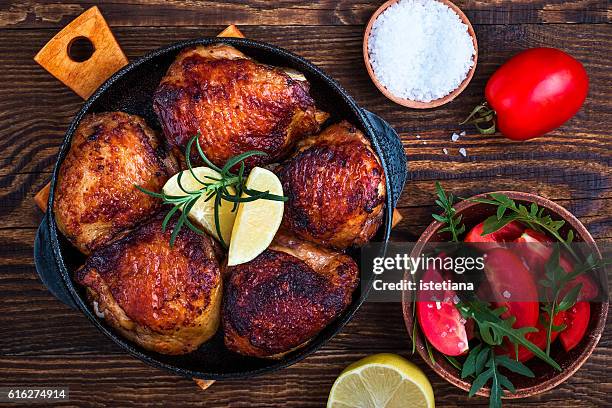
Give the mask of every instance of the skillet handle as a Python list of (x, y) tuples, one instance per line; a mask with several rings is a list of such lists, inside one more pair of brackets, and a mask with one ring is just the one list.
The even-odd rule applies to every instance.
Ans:
[(399, 137), (394, 129), (383, 119), (377, 115), (365, 109), (361, 109), (369, 121), (377, 135), (382, 155), (387, 167), (387, 173), (391, 188), (391, 200), (394, 209), (395, 208), (404, 187), (407, 176), (408, 167), (407, 166), (407, 161), (403, 146)]
[(34, 244), (34, 259), (37, 273), (44, 286), (58, 299), (63, 303), (72, 308), (78, 309), (71, 295), (66, 288), (59, 271), (50, 243), (48, 221), (48, 214), (46, 214), (43, 219), (38, 229)]

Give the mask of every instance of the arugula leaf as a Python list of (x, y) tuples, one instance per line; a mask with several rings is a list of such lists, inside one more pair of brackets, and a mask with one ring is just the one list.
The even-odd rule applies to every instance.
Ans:
[(493, 346), (500, 345), (505, 337), (509, 339), (511, 343), (522, 346), (530, 351), (536, 356), (561, 372), (561, 367), (547, 354), (534, 344), (525, 338), (525, 335), (530, 332), (537, 332), (536, 328), (532, 327), (512, 328), (515, 321), (514, 316), (503, 320), (500, 315), (505, 312), (505, 308), (500, 308), (493, 310), (489, 309), (488, 304), (475, 300), (460, 303), (456, 306), (465, 319), (473, 318), (478, 326), (482, 341)]
[(462, 217), (461, 215), (457, 216), (456, 211), (453, 207), (455, 200), (453, 194), (447, 194), (441, 186), (439, 182), (435, 182), (436, 193), (438, 198), (434, 202), (445, 211), (442, 215), (432, 214), (432, 217), (437, 221), (447, 225), (439, 230), (439, 232), (451, 232), (451, 240), (454, 242), (459, 242), (459, 236), (465, 232), (465, 225), (461, 224)]
[(471, 349), (463, 365), (461, 373), (461, 378), (465, 378), (470, 375), (474, 374), (476, 371), (476, 359), (479, 353), (482, 348), (482, 344), (478, 344), (477, 346)]
[[(518, 374), (532, 378), (536, 375), (521, 362), (511, 359), (507, 356), (497, 356), (494, 351), (491, 345), (480, 345), (470, 352), (464, 364), (464, 368), (470, 360), (469, 366), (467, 371), (471, 371), (476, 368), (478, 358), (483, 360), (481, 371), (474, 372), (475, 377), (468, 394), (471, 398), (491, 380), (489, 403), (489, 408), (501, 408), (504, 389), (512, 393), (516, 392), (514, 385), (505, 375), (500, 372), (500, 366)], [(462, 371), (462, 378), (465, 378), (468, 374), (464, 376)], [(471, 357), (478, 355), (477, 357)]]
[[(528, 225), (531, 228), (540, 231), (544, 230), (561, 242), (570, 253), (577, 259), (579, 258), (569, 244), (574, 240), (574, 233), (571, 229), (564, 238), (561, 234), (560, 230), (565, 224), (565, 220), (553, 220), (550, 215), (545, 214), (545, 208), (541, 208), (535, 203), (530, 203), (529, 210), (524, 204), (518, 204), (512, 199), (501, 193), (491, 193), (488, 198), (474, 198), (469, 201), (497, 206), (497, 210), (496, 214), (486, 219), (483, 228), (483, 235), (489, 234), (502, 228), (510, 222), (515, 220)], [(513, 214), (505, 215), (509, 211)]]

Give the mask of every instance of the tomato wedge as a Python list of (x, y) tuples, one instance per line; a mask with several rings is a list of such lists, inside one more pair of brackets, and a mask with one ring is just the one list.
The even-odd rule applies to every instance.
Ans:
[[(533, 343), (538, 347), (543, 350), (546, 348), (547, 340), (547, 328), (542, 325), (539, 320), (535, 327), (539, 330), (535, 332), (526, 333), (525, 338), (529, 341)], [(518, 360), (521, 362), (525, 362), (534, 357), (534, 354), (523, 346), (518, 346)], [(506, 354), (515, 359), (515, 352), (514, 347), (510, 342), (505, 342), (503, 346), (500, 347), (496, 350), (498, 354)], [(565, 312), (560, 312), (556, 314), (553, 324), (558, 327), (566, 321)], [(551, 342), (552, 344), (561, 332), (556, 331), (552, 331), (551, 336)], [(548, 319), (548, 314), (546, 314), (546, 322)]]
[[(578, 297), (578, 301), (589, 301), (595, 299), (599, 293), (599, 289), (593, 280), (587, 274), (583, 274), (576, 277), (565, 286), (560, 292), (560, 300), (564, 297), (566, 293), (579, 284), (583, 284)], [(567, 274), (574, 270), (573, 264), (563, 256), (560, 257), (560, 266), (564, 269)]]
[[(519, 257), (509, 250), (501, 248), (496, 248), (486, 252), (485, 265), (485, 273), (490, 286), (493, 298), (497, 307), (505, 307), (509, 309), (502, 315), (505, 319), (513, 315), (516, 319), (513, 327), (517, 328), (530, 326), (535, 327), (538, 320), (539, 310), (538, 295), (536, 285), (532, 275), (522, 262)], [(512, 301), (513, 296), (519, 301)]]
[(577, 302), (574, 306), (565, 312), (565, 323), (567, 327), (559, 335), (560, 340), (564, 349), (568, 352), (578, 345), (583, 338), (586, 332), (590, 318), (590, 304), (587, 302)]
[[(443, 354), (450, 356), (458, 356), (464, 353), (468, 350), (468, 339), (465, 326), (465, 319), (461, 316), (454, 303), (439, 301), (441, 302), (432, 301), (434, 295), (438, 299), (454, 299), (455, 295), (454, 291), (429, 291), (420, 293), (418, 299), (423, 299), (423, 301), (416, 300), (417, 316), (422, 331), (430, 344)], [(422, 278), (423, 282), (442, 282), (442, 278), (439, 272), (434, 269), (428, 269)]]
[(512, 221), (500, 229), (492, 233), (482, 236), (484, 223), (482, 222), (471, 229), (464, 240), (466, 242), (511, 242), (520, 236), (524, 229), (522, 225), (516, 221)]
[[(554, 250), (549, 244), (555, 241), (544, 234), (527, 228), (520, 237), (515, 240), (516, 243), (525, 244), (517, 248), (525, 262), (532, 272), (539, 276), (544, 275), (545, 266)], [(595, 299), (598, 295), (599, 291), (597, 286), (588, 275), (582, 274), (570, 281), (560, 293), (561, 300), (566, 293), (578, 284), (582, 284), (582, 288), (578, 300), (582, 300), (586, 301)], [(561, 267), (568, 273), (572, 272), (575, 269), (572, 263), (565, 254), (561, 254), (559, 262)]]
[(543, 276), (545, 269), (545, 265), (553, 251), (550, 245), (553, 241), (553, 240), (544, 234), (530, 229), (526, 229), (514, 242), (518, 244), (516, 249), (532, 272), (533, 272), (538, 276)]

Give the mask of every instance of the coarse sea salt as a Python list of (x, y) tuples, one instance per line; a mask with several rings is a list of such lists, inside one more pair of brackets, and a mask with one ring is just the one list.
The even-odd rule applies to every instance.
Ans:
[(371, 66), (376, 77), (386, 89), (396, 96), (415, 101), (428, 102), (444, 97), (456, 89), (467, 76), (474, 63), (475, 48), (467, 26), (453, 10), (444, 4), (434, 0), (400, 0), (389, 7), (377, 17), (372, 27), (368, 42), (368, 49)]

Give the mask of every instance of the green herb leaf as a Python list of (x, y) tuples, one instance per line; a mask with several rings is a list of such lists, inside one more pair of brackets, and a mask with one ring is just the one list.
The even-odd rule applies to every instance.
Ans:
[(437, 221), (448, 225), (438, 231), (441, 232), (451, 232), (451, 240), (454, 242), (459, 242), (459, 236), (465, 232), (465, 225), (461, 224), (461, 216), (456, 216), (456, 211), (453, 207), (455, 199), (452, 194), (446, 194), (439, 182), (435, 182), (435, 187), (438, 199), (434, 202), (445, 211), (442, 215), (432, 214), (432, 217)]
[(476, 378), (472, 383), (472, 385), (469, 391), (469, 397), (471, 397), (475, 395), (480, 389), (484, 387), (488, 380), (492, 378), (493, 374), (493, 370), (492, 369), (488, 369), (482, 373), (478, 376)]
[(510, 358), (507, 356), (503, 355), (501, 356), (497, 356), (496, 359), (497, 363), (515, 373), (528, 377), (533, 378), (535, 375), (532, 370), (530, 370), (527, 366), (520, 362)]
[(477, 346), (471, 349), (463, 365), (461, 373), (461, 378), (466, 378), (466, 377), (475, 373), (476, 362), (476, 358), (478, 355), (482, 347), (482, 344), (478, 344)]
[[(186, 195), (180, 196), (167, 195), (163, 192), (154, 192), (137, 185), (134, 187), (143, 193), (162, 200), (164, 204), (169, 204), (173, 206), (166, 215), (162, 223), (162, 231), (165, 231), (170, 220), (178, 210), (182, 211), (174, 227), (170, 239), (170, 245), (173, 246), (180, 230), (185, 225), (196, 233), (205, 233), (195, 225), (188, 219), (188, 213), (197, 201), (201, 199), (206, 203), (214, 198), (214, 215), (215, 229), (219, 241), (223, 247), (227, 248), (227, 243), (225, 243), (221, 234), (219, 214), (219, 208), (223, 205), (223, 201), (232, 203), (232, 212), (237, 210), (238, 204), (262, 199), (274, 201), (288, 201), (287, 197), (249, 189), (245, 187), (246, 180), (244, 176), (245, 166), (244, 160), (253, 156), (267, 155), (267, 153), (255, 150), (246, 152), (230, 158), (221, 169), (210, 161), (203, 152), (199, 142), (199, 132), (186, 144), (185, 155), (185, 162), (192, 177), (203, 186), (197, 190), (189, 190), (183, 186), (182, 180), (184, 172), (178, 173), (177, 180), (179, 188)], [(191, 155), (194, 143), (202, 160), (207, 166), (220, 173), (220, 177), (203, 176), (206, 180), (199, 179), (196, 175), (192, 166)], [(238, 174), (232, 174), (231, 169), (235, 166), (239, 166)], [(243, 192), (248, 196), (243, 198)]]

